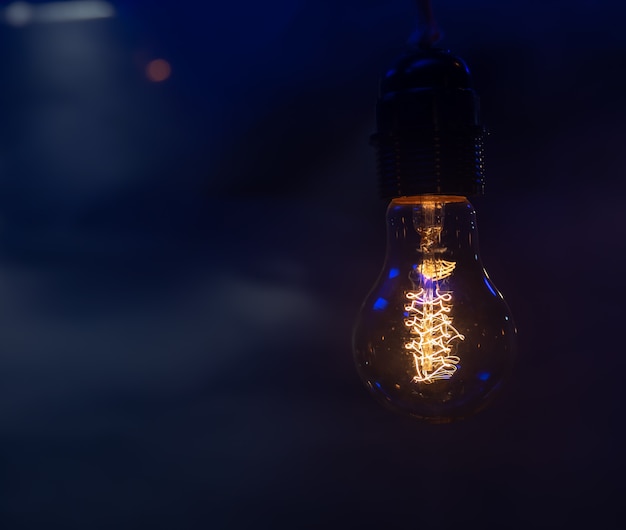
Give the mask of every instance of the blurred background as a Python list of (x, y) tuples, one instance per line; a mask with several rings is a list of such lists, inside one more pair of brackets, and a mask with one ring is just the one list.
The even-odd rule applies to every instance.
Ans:
[(463, 423), (430, 427), (390, 415), (367, 394), (352, 364), (351, 331), (360, 305), (383, 264), (386, 203), (377, 197), (375, 154), (369, 144), (379, 79), (414, 29), (417, 13), (411, 0), (286, 0), (213, 2), (148, 0), (0, 2), (0, 525), (1, 529), (391, 528), (565, 528), (586, 523), (605, 530), (623, 528), (624, 420), (626, 352), (623, 342), (626, 253), (626, 213), (621, 195), (626, 189), (626, 6), (616, 0), (432, 2), (443, 36), (440, 44), (464, 58), (471, 68), (490, 135), (487, 146), (487, 195), (476, 201), (484, 265), (510, 305), (520, 332), (520, 354), (514, 377), (492, 408)]

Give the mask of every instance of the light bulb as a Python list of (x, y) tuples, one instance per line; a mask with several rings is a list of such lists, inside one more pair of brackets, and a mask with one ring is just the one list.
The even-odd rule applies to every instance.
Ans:
[(461, 59), (444, 50), (419, 47), (401, 56), (383, 78), (377, 109), (377, 130), (372, 139), (378, 149), (381, 197), (391, 199), (387, 211), (387, 250), (381, 274), (363, 304), (354, 329), (353, 348), (358, 373), (367, 387), (376, 398), (391, 409), (428, 422), (441, 423), (469, 417), (488, 405), (510, 373), (514, 362), (517, 331), (509, 308), (483, 267), (479, 253), (476, 214), (467, 197), (482, 194), (484, 185), (483, 128), (480, 122), (478, 98), (473, 88), (468, 68)]
[(387, 254), (378, 280), (364, 302), (354, 332), (354, 353), (359, 375), (373, 394), (386, 405), (397, 411), (432, 422), (444, 422), (470, 416), (488, 404), (510, 372), (514, 358), (516, 329), (510, 310), (483, 267), (479, 253), (475, 209), (464, 196), (423, 195), (392, 199), (387, 210)]

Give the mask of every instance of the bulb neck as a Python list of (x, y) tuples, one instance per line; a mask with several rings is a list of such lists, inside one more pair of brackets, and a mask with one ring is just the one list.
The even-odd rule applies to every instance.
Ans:
[(444, 195), (422, 195), (416, 196), (394, 198), (387, 207), (387, 261), (393, 261), (398, 256), (414, 256), (414, 262), (417, 263), (424, 259), (423, 248), (425, 231), (436, 232), (436, 245), (442, 258), (462, 264), (466, 263), (471, 266), (476, 263), (480, 264), (476, 215), (473, 205), (463, 196)]

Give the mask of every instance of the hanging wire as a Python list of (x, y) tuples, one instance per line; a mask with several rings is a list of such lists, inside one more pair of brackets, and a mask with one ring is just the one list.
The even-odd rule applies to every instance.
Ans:
[(416, 0), (417, 8), (417, 28), (410, 37), (408, 41), (410, 45), (421, 48), (430, 48), (440, 40), (441, 36), (441, 32), (435, 20), (433, 12), (431, 0)]

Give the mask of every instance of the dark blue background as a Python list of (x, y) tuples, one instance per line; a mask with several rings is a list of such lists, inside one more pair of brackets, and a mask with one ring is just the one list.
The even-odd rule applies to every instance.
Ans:
[[(426, 426), (391, 415), (373, 401), (358, 380), (351, 359), (351, 329), (360, 304), (383, 264), (385, 203), (377, 198), (374, 154), (369, 143), (379, 76), (402, 48), (416, 21), (410, 0), (288, 0), (213, 2), (117, 1), (113, 20), (0, 27), (0, 521), (1, 529), (392, 528), (563, 528), (582, 524), (605, 529), (623, 528), (624, 427), (626, 216), (623, 199), (626, 164), (626, 9), (620, 1), (463, 1), (433, 2), (445, 45), (471, 65), (488, 129), (488, 195), (476, 201), (484, 263), (511, 307), (520, 331), (520, 358), (512, 381), (494, 406), (473, 419), (455, 425)], [(171, 79), (151, 84), (143, 74), (147, 62), (161, 56), (172, 64)]]

